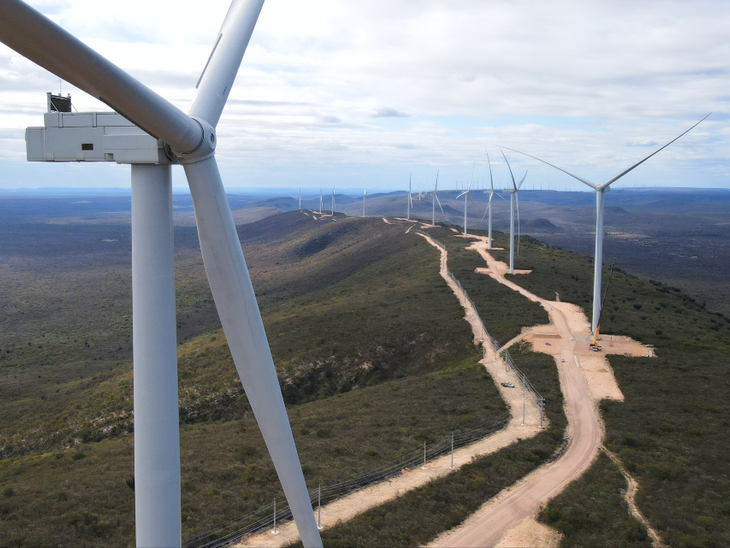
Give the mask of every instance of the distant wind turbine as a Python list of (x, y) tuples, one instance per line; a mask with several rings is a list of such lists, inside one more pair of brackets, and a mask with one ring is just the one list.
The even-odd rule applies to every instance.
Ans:
[(335, 190), (333, 187), (331, 202), (331, 215), (334, 216), (335, 206)]
[(601, 184), (592, 183), (546, 161), (526, 153), (506, 147), (502, 147), (514, 151), (534, 159), (561, 171), (594, 189), (596, 193), (596, 228), (594, 262), (594, 279), (593, 302), (592, 333), (595, 334), (600, 322), (601, 306), (601, 288), (602, 280), (604, 224), (604, 192), (615, 182), (689, 132), (712, 114), (710, 113), (679, 135), (652, 153), (622, 172)]
[(322, 214), (323, 208), (323, 198), (322, 187), (320, 184), (320, 190), (319, 209), (319, 213)]
[(302, 203), (301, 186), (299, 189), (299, 209), (301, 212), (302, 208)]
[(435, 206), (437, 202), (443, 215), (443, 208), (437, 195), (438, 179), (439, 172), (437, 170), (437, 175), (434, 190), (432, 197), (432, 226), (435, 226)]
[(366, 215), (366, 201), (367, 193), (367, 189), (365, 186), (363, 196), (363, 204), (362, 217), (364, 218)]
[(490, 177), (490, 181), (491, 189), (485, 192), (489, 194), (488, 202), (487, 207), (483, 216), (482, 217), (482, 221), (487, 214), (488, 216), (488, 250), (492, 250), (492, 210), (491, 206), (492, 200), (495, 194), (494, 187), (493, 178), (493, 174), (491, 168), (491, 163), (490, 158), (487, 150), (486, 153), (488, 162)]
[(509, 273), (514, 275), (514, 227), (515, 205), (517, 211), (518, 233), (518, 240), (519, 238), (520, 229), (519, 226), (520, 222), (519, 217), (519, 205), (518, 192), (524, 181), (527, 175), (527, 170), (525, 174), (518, 185), (516, 182), (511, 167), (504, 153), (502, 152), (503, 156), (508, 167), (513, 185), (513, 189), (504, 189), (504, 191), (510, 194), (510, 256)]
[(467, 222), (468, 204), (468, 200), (471, 200), (473, 204), (470, 192), (473, 176), (475, 166), (474, 162), (472, 173), (468, 185), (467, 190), (463, 192), (457, 196), (457, 200), (463, 196), (465, 201), (464, 204), (464, 236), (468, 235), (467, 234)]

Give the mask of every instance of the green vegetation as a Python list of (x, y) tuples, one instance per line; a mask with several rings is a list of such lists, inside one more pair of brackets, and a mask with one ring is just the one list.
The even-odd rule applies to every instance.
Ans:
[(601, 453), (596, 462), (583, 476), (568, 486), (566, 490), (550, 502), (540, 515), (541, 520), (557, 530), (565, 536), (560, 546), (564, 548), (650, 548), (652, 544), (644, 527), (630, 515), (628, 507), (623, 498), (623, 492), (627, 487), (625, 479), (617, 467), (605, 454)]
[[(323, 539), (326, 547), (345, 548), (400, 548), (421, 546), (445, 530), (455, 527), (487, 500), (554, 456), (561, 446), (566, 422), (554, 359), (548, 356), (529, 352), (522, 348), (513, 353), (515, 358), (536, 387), (546, 398), (549, 403), (545, 411), (552, 425), (549, 429), (528, 440), (518, 442), (494, 454), (476, 459), (455, 472), (408, 492), (397, 499), (370, 510), (345, 523), (337, 525), (323, 532)], [(300, 542), (291, 546), (301, 546)]]
[[(502, 415), (506, 408), (482, 366), (459, 304), (438, 273), (438, 252), (420, 238), (377, 220), (344, 219), (317, 222), (296, 211), (239, 228), (279, 372), (309, 486), (336, 482), (419, 451), (422, 443), (443, 439), (452, 431), (470, 427)], [(112, 314), (121, 313), (122, 323), (129, 323), (129, 310), (90, 309), (80, 293), (106, 291), (121, 309), (129, 305), (129, 284), (119, 287), (129, 268), (124, 256), (89, 255), (89, 264), (104, 263), (84, 274), (85, 288), (73, 288), (81, 275), (62, 253), (59, 259), (67, 270), (63, 310), (45, 307), (43, 296), (36, 300), (38, 324), (24, 325), (20, 314), (2, 343), (13, 356), (11, 362), (0, 362), (0, 381), (7, 397), (0, 405), (5, 458), (0, 461), (0, 525), (10, 546), (52, 545), (57, 542), (77, 546), (118, 546), (133, 543), (131, 372), (127, 347), (108, 357), (102, 352), (74, 357), (74, 345), (54, 350), (52, 365), (37, 363), (38, 348), (16, 354), (13, 339), (22, 330), (35, 341), (45, 333), (81, 328), (63, 324), (73, 317), (74, 298), (79, 298), (84, 324), (100, 331), (112, 347), (128, 335)], [(178, 229), (179, 361), (184, 537), (233, 521), (283, 495), (219, 329), (195, 241), (184, 227)], [(42, 376), (31, 387), (13, 392), (10, 382), (16, 378), (30, 380)], [(42, 285), (41, 274), (31, 269), (26, 296)], [(89, 246), (103, 229), (94, 224)], [(97, 352), (98, 340), (86, 349)], [(28, 264), (39, 258), (24, 256)]]

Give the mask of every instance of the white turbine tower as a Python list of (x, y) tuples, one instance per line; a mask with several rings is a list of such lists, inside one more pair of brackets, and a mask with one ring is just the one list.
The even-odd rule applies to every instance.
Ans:
[(299, 210), (300, 212), (302, 209), (302, 200), (301, 187), (299, 187), (299, 198), (298, 202)]
[(367, 189), (365, 186), (363, 196), (363, 206), (362, 217), (364, 218), (366, 215), (366, 201), (367, 193)]
[(435, 183), (434, 190), (432, 197), (432, 226), (435, 226), (435, 208), (437, 202), (443, 215), (444, 211), (439, 199), (437, 195), (438, 179), (439, 172), (437, 170), (437, 175)]
[(407, 219), (410, 220), (410, 213), (413, 206), (412, 193), (411, 188), (412, 190), (412, 173), (409, 177), (409, 188), (407, 196)]
[(264, 0), (233, 0), (201, 77), (187, 115), (20, 0), (1, 0), (0, 5), (0, 40), (17, 52), (102, 101), (121, 114), (54, 112), (45, 115), (45, 127), (27, 129), (28, 159), (43, 161), (113, 161), (132, 164), (132, 248), (134, 373), (135, 503), (137, 546), (144, 547), (181, 546), (180, 477), (171, 178), (171, 163), (181, 163), (189, 182), (205, 268), (231, 354), (276, 469), (305, 546), (322, 546), (261, 317), (215, 157), (216, 128)]
[(331, 199), (331, 215), (334, 216), (335, 206), (335, 189), (333, 188)]
[(464, 236), (468, 235), (467, 234), (467, 222), (468, 204), (468, 200), (472, 200), (470, 192), (475, 166), (474, 162), (472, 173), (468, 185), (467, 190), (463, 192), (456, 197), (457, 200), (463, 196), (465, 201), (464, 204)]
[(594, 336), (599, 326), (601, 311), (601, 293), (603, 262), (603, 244), (604, 232), (603, 228), (604, 218), (604, 194), (612, 184), (689, 132), (713, 113), (710, 113), (679, 135), (652, 153), (615, 176), (600, 184), (592, 183), (546, 161), (526, 153), (506, 147), (502, 147), (524, 155), (546, 164), (572, 177), (594, 189), (596, 193), (596, 229), (594, 259), (594, 277), (592, 323), (592, 332)]
[(527, 175), (527, 171), (518, 185), (516, 182), (511, 167), (504, 153), (502, 152), (503, 156), (508, 167), (513, 185), (513, 188), (509, 189), (504, 189), (504, 191), (510, 194), (510, 254), (509, 273), (514, 275), (514, 228), (515, 206), (517, 211), (518, 233), (518, 240), (520, 231), (519, 226), (520, 222), (519, 215), (519, 205), (518, 192), (524, 181)]
[(494, 187), (493, 178), (493, 174), (491, 168), (491, 163), (490, 158), (487, 150), (486, 153), (488, 162), (490, 177), (490, 183), (491, 189), (484, 192), (489, 194), (488, 203), (482, 218), (483, 221), (484, 217), (488, 215), (488, 250), (492, 250), (492, 207), (491, 209), (492, 200), (495, 194)]
[(323, 198), (322, 187), (320, 184), (320, 190), (319, 209), (319, 213), (322, 214), (323, 208)]

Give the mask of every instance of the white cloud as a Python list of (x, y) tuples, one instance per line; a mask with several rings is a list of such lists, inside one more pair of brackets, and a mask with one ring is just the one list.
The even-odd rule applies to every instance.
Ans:
[[(544, 157), (590, 178), (603, 179), (636, 161), (655, 143), (664, 143), (712, 109), (716, 115), (627, 178), (626, 183), (730, 185), (730, 139), (726, 121), (730, 115), (730, 43), (726, 38), (730, 20), (730, 4), (722, 0), (578, 2), (562, 0), (552, 2), (453, 0), (374, 0), (367, 2), (278, 0), (266, 2), (219, 128), (219, 157), (228, 184), (317, 185), (378, 186), (402, 185), (409, 171), (430, 182), (437, 168), (451, 178), (468, 178), (472, 161), (479, 160), (478, 177), (487, 178), (484, 148), (504, 144)], [(30, 2), (178, 106), (186, 110), (228, 3), (223, 1), (162, 3), (154, 0), (124, 2), (124, 10), (109, 2), (44, 0)], [(0, 49), (0, 129), (15, 130), (40, 123), (45, 91), (58, 89), (57, 79), (4, 48)], [(22, 130), (6, 139), (2, 162), (23, 162)], [(72, 186), (83, 170), (55, 166), (59, 185)], [(79, 109), (101, 109), (99, 103), (66, 85)], [(563, 183), (562, 176), (532, 163), (532, 176)], [(34, 165), (12, 169), (33, 179)], [(78, 184), (99, 184), (96, 176)]]

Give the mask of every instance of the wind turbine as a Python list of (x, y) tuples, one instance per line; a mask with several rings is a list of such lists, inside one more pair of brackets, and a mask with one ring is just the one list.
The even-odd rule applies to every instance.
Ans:
[(488, 250), (492, 250), (492, 210), (491, 206), (492, 200), (495, 194), (494, 187), (493, 178), (493, 174), (491, 168), (491, 163), (490, 158), (487, 150), (486, 152), (488, 163), (490, 176), (490, 180), (491, 190), (485, 192), (489, 194), (488, 202), (487, 207), (483, 216), (482, 217), (482, 221), (484, 218), (484, 216), (488, 215)]
[(186, 114), (20, 0), (0, 1), (0, 42), (112, 107), (117, 113), (48, 112), (43, 128), (27, 128), (28, 159), (43, 161), (113, 161), (131, 164), (134, 375), (135, 503), (137, 546), (146, 547), (181, 546), (180, 477), (175, 301), (171, 179), (171, 163), (182, 163), (190, 186), (205, 268), (230, 351), (269, 451), (305, 546), (322, 547), (261, 316), (215, 157), (217, 139), (216, 128), (264, 0), (233, 0), (200, 78), (190, 111)]
[(412, 194), (411, 190), (412, 186), (412, 172), (409, 178), (409, 188), (407, 198), (407, 219), (410, 220), (410, 213), (413, 206)]
[(302, 202), (301, 187), (299, 187), (299, 211), (303, 210), (302, 209)]
[(323, 202), (322, 185), (320, 185), (320, 192), (319, 209), (319, 213), (322, 214), (323, 208)]
[(362, 217), (364, 218), (366, 215), (366, 201), (367, 193), (367, 189), (365, 186), (363, 196), (363, 206)]
[(331, 215), (334, 216), (335, 206), (335, 189), (333, 188), (331, 200)]
[(508, 166), (513, 185), (513, 189), (504, 189), (504, 191), (510, 194), (510, 255), (509, 274), (514, 274), (514, 223), (515, 205), (517, 211), (518, 235), (520, 231), (519, 226), (519, 205), (518, 192), (524, 181), (527, 175), (527, 171), (518, 185), (516, 182), (511, 167), (504, 153), (502, 152), (504, 159)]
[(436, 227), (435, 226), (435, 206), (437, 202), (443, 215), (444, 212), (440, 201), (437, 196), (438, 178), (439, 173), (437, 170), (437, 175), (433, 193), (432, 198), (432, 226)]
[(473, 199), (471, 198), (470, 191), (473, 178), (473, 175), (475, 167), (475, 163), (474, 162), (472, 173), (468, 185), (467, 190), (463, 192), (456, 197), (457, 200), (463, 196), (465, 201), (464, 206), (464, 236), (468, 235), (467, 234), (467, 220), (468, 204), (468, 200), (472, 200), (473, 204)]
[(592, 333), (595, 335), (600, 323), (601, 307), (601, 288), (602, 282), (604, 223), (604, 195), (612, 184), (689, 132), (713, 113), (709, 113), (688, 129), (652, 153), (615, 176), (600, 184), (590, 182), (546, 161), (526, 153), (506, 147), (505, 148), (529, 157), (557, 169), (592, 188), (596, 191), (596, 229), (594, 259), (594, 278), (592, 324)]

